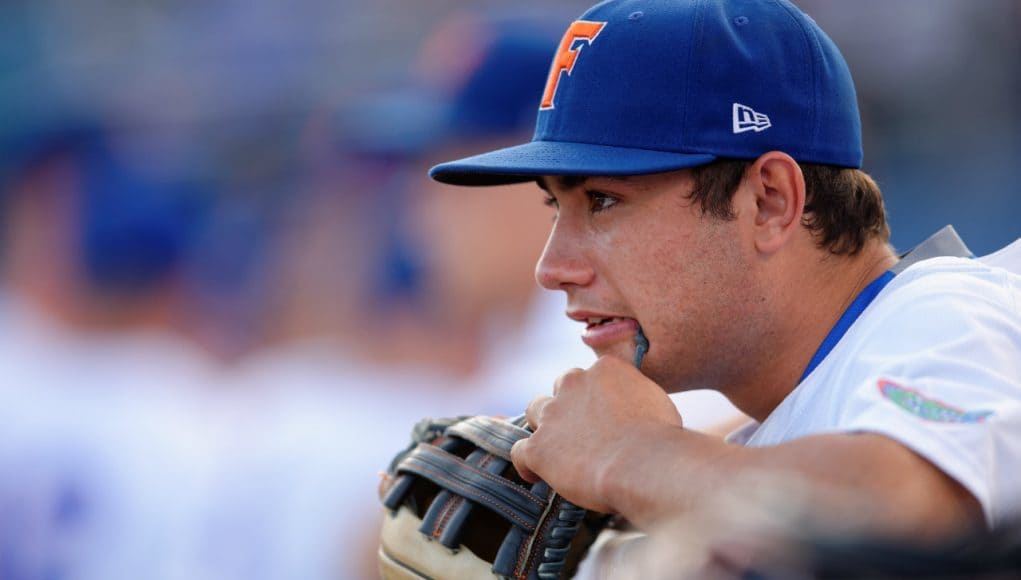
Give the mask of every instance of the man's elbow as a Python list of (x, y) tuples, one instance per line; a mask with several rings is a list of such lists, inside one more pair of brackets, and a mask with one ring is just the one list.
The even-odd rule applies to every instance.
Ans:
[(898, 537), (921, 543), (939, 542), (975, 532), (989, 527), (981, 503), (966, 487), (923, 457), (899, 443), (887, 438), (883, 446), (890, 468), (884, 478), (887, 493), (883, 493), (883, 506), (878, 511), (882, 520), (881, 528)]

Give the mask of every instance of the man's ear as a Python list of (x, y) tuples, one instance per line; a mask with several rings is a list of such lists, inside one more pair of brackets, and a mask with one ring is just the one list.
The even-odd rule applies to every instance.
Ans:
[(800, 228), (805, 205), (806, 189), (803, 173), (797, 162), (785, 153), (774, 151), (760, 156), (747, 171), (745, 177), (755, 198), (754, 241), (757, 249), (762, 253), (771, 254), (782, 248)]

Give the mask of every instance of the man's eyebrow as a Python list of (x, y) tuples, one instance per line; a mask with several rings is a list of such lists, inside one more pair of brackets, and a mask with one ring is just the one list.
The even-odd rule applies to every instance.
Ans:
[(553, 180), (562, 189), (572, 189), (577, 187), (592, 178), (592, 176), (582, 175), (568, 175), (564, 176), (541, 176), (535, 180), (538, 186), (550, 194), (550, 185), (547, 180)]

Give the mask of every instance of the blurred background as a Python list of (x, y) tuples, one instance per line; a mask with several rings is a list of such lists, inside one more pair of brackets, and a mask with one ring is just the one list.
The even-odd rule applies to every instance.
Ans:
[[(470, 192), (438, 186), (424, 176), (432, 163), (528, 139), (550, 58), (565, 25), (589, 6), (589, 1), (475, 1), (469, 13), (458, 1), (246, 0), (128, 2), (124, 0), (10, 0), (0, 3), (0, 578), (372, 578), (377, 478), (419, 417), (468, 413), (515, 414), (567, 368), (592, 362), (562, 314), (562, 298), (537, 293), (530, 274), (550, 223), (539, 190), (529, 186)], [(884, 188), (895, 245), (905, 251), (945, 224), (953, 224), (977, 255), (990, 252), (1021, 236), (1021, 3), (1016, 0), (800, 0), (842, 49), (856, 79), (864, 125), (865, 167)], [(678, 402), (689, 426), (707, 425), (728, 412), (720, 398), (698, 393)]]

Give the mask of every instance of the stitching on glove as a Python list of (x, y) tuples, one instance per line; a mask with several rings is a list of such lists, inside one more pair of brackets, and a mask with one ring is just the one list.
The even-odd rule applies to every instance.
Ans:
[(461, 496), (452, 495), (445, 503), (441, 511), (442, 515), (434, 527), (431, 535), (435, 538), (440, 538), (456, 506), (460, 504), (463, 499)]

